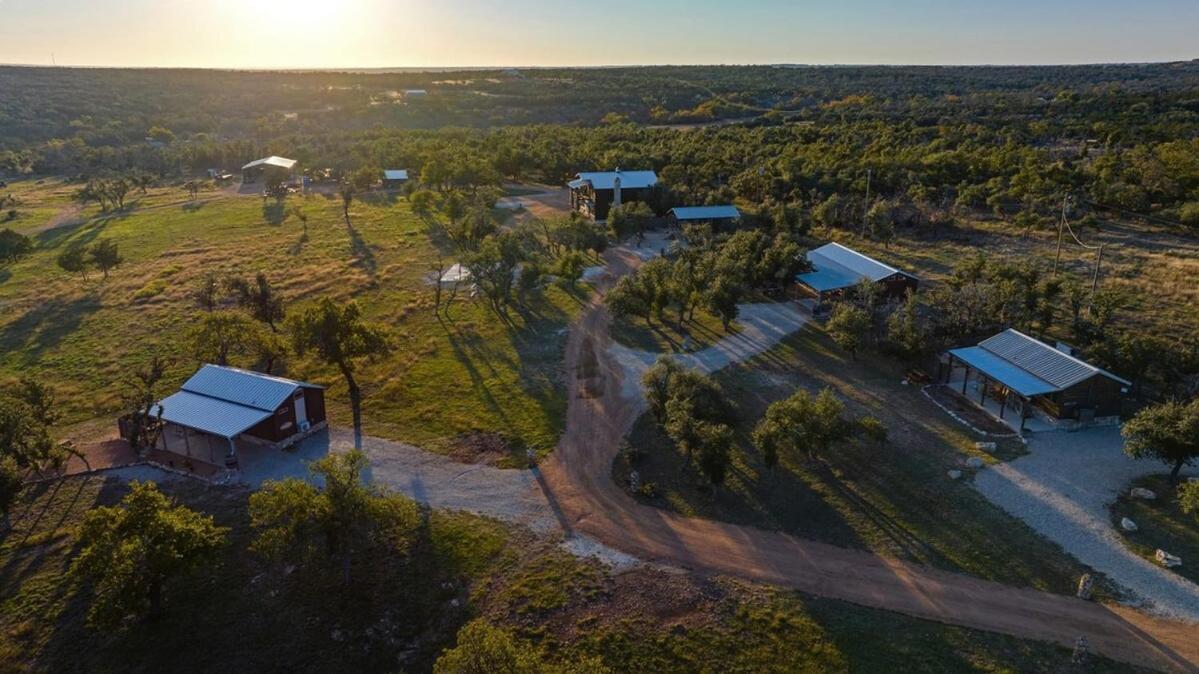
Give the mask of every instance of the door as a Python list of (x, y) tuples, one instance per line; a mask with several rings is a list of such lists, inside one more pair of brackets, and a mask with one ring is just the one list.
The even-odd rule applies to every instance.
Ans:
[(302, 430), (308, 425), (308, 422), (306, 412), (306, 404), (303, 392), (298, 392), (294, 400), (296, 423), (298, 428)]

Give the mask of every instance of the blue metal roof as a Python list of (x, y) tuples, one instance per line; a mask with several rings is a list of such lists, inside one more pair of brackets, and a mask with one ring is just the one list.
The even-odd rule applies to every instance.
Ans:
[(1028, 397), (1059, 391), (1060, 388), (1034, 375), (980, 346), (952, 349), (950, 354), (1023, 396)]
[(233, 438), (273, 415), (273, 410), (262, 410), (186, 391), (180, 391), (170, 396), (154, 406), (151, 411), (152, 416), (156, 417), (161, 413), (163, 420), (224, 438)]
[(300, 387), (311, 388), (321, 388), (311, 384), (236, 368), (206, 364), (180, 388), (185, 391), (258, 409), (273, 412)]
[[(576, 179), (590, 183), (593, 189), (600, 190), (609, 190), (614, 189), (615, 177), (620, 176), (622, 189), (637, 189), (650, 187), (658, 183), (658, 179), (655, 172), (651, 170), (631, 171), (624, 171), (619, 170), (608, 172), (580, 172)], [(572, 180), (571, 186), (575, 184)]]
[(405, 181), (409, 179), (409, 172), (406, 170), (384, 170), (384, 178), (388, 180)]
[(741, 214), (734, 205), (716, 205), (714, 206), (676, 207), (670, 210), (677, 220), (714, 220), (739, 218)]
[(797, 275), (796, 280), (818, 292), (824, 292), (852, 287), (858, 283), (862, 277), (837, 266), (830, 265), (815, 268), (814, 271)]

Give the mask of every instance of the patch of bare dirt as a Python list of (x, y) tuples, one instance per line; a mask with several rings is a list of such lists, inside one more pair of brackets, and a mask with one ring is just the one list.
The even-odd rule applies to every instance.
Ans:
[(479, 432), (471, 432), (458, 435), (450, 441), (448, 456), (459, 463), (498, 466), (514, 455), (516, 448), (509, 439), (497, 433)]

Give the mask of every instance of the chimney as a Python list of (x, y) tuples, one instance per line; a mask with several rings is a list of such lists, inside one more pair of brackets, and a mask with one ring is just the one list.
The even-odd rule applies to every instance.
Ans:
[(622, 194), (621, 185), (620, 170), (618, 167), (615, 172), (616, 174), (613, 181), (613, 198), (612, 207), (620, 207), (622, 203)]

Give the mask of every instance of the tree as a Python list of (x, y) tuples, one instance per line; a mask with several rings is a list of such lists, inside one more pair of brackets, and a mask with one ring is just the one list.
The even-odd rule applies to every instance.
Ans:
[(904, 360), (911, 363), (917, 362), (929, 349), (929, 337), (925, 321), (919, 316), (919, 303), (915, 293), (909, 292), (901, 306), (887, 318), (887, 342), (893, 352), (897, 354)]
[(644, 318), (646, 322), (652, 324), (653, 292), (635, 273), (620, 278), (610, 291), (606, 293), (604, 299), (606, 305), (615, 317), (622, 318), (637, 316)]
[(719, 274), (711, 283), (703, 297), (704, 303), (707, 309), (720, 318), (723, 328), (726, 333), (730, 330), (731, 324), (739, 314), (738, 305), (744, 291), (741, 285), (728, 274)]
[(294, 350), (302, 357), (309, 351), (313, 351), (325, 362), (336, 366), (346, 380), (352, 409), (356, 446), (361, 446), (362, 434), (361, 405), (361, 392), (354, 375), (355, 361), (364, 358), (368, 359), (386, 355), (392, 348), (388, 334), (381, 328), (373, 326), (363, 321), (358, 305), (354, 302), (340, 303), (326, 296), (315, 305), (288, 320), (288, 326)]
[(110, 270), (117, 267), (123, 262), (123, 257), (119, 254), (118, 245), (110, 239), (100, 239), (90, 247), (88, 254), (93, 264), (102, 271), (103, 278), (107, 279)]
[(538, 674), (546, 671), (537, 654), (527, 642), (519, 641), (508, 631), (493, 626), (481, 619), (476, 619), (462, 627), (458, 632), (455, 647), (444, 652), (434, 664), (434, 674)]
[(128, 416), (130, 424), (128, 439), (131, 446), (136, 450), (154, 447), (162, 430), (162, 407), (155, 409), (157, 401), (157, 386), (166, 373), (167, 362), (155, 355), (145, 366), (130, 372), (125, 381), (123, 396), (126, 409), (131, 410)]
[(574, 250), (565, 253), (557, 259), (554, 269), (555, 275), (566, 281), (571, 288), (575, 287), (579, 279), (581, 278), (586, 267), (586, 259), (582, 253)]
[(622, 239), (631, 236), (641, 237), (653, 222), (655, 216), (649, 206), (643, 202), (637, 201), (610, 208), (607, 220), (608, 226), (616, 239)]
[(353, 183), (349, 181), (344, 181), (339, 188), (339, 195), (342, 201), (343, 215), (347, 227), (351, 224), (349, 210), (356, 193), (356, 188)]
[(230, 311), (213, 311), (205, 314), (189, 332), (188, 337), (192, 354), (198, 362), (229, 365), (237, 361), (250, 361), (250, 365), (269, 374), (274, 368), (275, 361), (284, 355), (284, 347), (277, 335), (241, 313)]
[(671, 393), (671, 378), (682, 372), (683, 368), (672, 358), (668, 356), (660, 356), (655, 363), (642, 374), (641, 381), (650, 410), (656, 420), (660, 425), (665, 423), (666, 417), (666, 406), (669, 401)]
[(14, 459), (0, 454), (0, 523), (6, 523), (10, 509), (15, 502), (23, 484), (20, 470)]
[(88, 624), (97, 628), (118, 628), (131, 618), (146, 615), (156, 618), (161, 612), (168, 583), (195, 570), (210, 567), (225, 542), (228, 529), (216, 526), (212, 517), (203, 515), (177, 504), (160, 492), (155, 483), (133, 481), (129, 492), (117, 507), (97, 507), (86, 513), (79, 535), (80, 553), (73, 564), (72, 571), (92, 581), (94, 586), (94, 598), (87, 615)]
[(871, 416), (861, 417), (858, 422), (859, 428), (865, 437), (878, 443), (880, 448), (885, 446), (888, 440), (889, 434), (887, 427), (881, 420), (876, 417)]
[(36, 422), (47, 428), (55, 425), (60, 420), (61, 415), (56, 394), (54, 390), (31, 376), (27, 375), (20, 378), (17, 383), (8, 393), (13, 398), (25, 404), (29, 410)]
[(240, 277), (230, 277), (226, 282), (227, 287), (231, 290), (240, 306), (250, 312), (251, 316), (267, 325), (272, 332), (277, 332), (277, 323), (282, 321), (286, 315), (283, 300), (274, 290), (264, 273), (259, 272), (252, 283)]
[(86, 278), (88, 262), (87, 259), (87, 249), (85, 245), (80, 242), (72, 242), (61, 252), (57, 258), (57, 263), (60, 268), (69, 273), (78, 273)]
[(413, 211), (420, 215), (425, 216), (429, 215), (435, 207), (436, 197), (435, 193), (429, 190), (418, 190), (412, 194), (409, 198)]
[(0, 263), (9, 263), (14, 262), (29, 254), (33, 249), (33, 244), (30, 238), (11, 229), (7, 228), (0, 232)]
[(530, 257), (528, 247), (532, 244), (526, 233), (521, 231), (505, 231), (493, 236), (489, 236), (482, 240), (477, 250), (466, 255), (462, 263), (470, 273), (471, 279), (488, 300), (493, 310), (502, 317), (507, 315), (507, 307), (511, 300), (517, 267)]
[(1187, 514), (1195, 515), (1199, 520), (1199, 482), (1188, 482), (1178, 487), (1180, 507)]
[(1171, 466), (1170, 482), (1176, 485), (1181, 468), (1199, 459), (1199, 397), (1186, 403), (1173, 400), (1144, 408), (1124, 424), (1122, 431), (1125, 441), (1124, 452), (1134, 459), (1153, 458)]
[(846, 302), (839, 302), (834, 307), (826, 324), (826, 329), (833, 340), (842, 348), (850, 352), (851, 358), (856, 358), (856, 353), (863, 339), (870, 329), (871, 321), (866, 311), (859, 307)]
[(728, 469), (731, 464), (731, 451), (733, 444), (733, 431), (728, 425), (703, 422), (699, 426), (698, 430), (699, 448), (699, 465), (700, 469), (713, 485), (719, 486), (724, 482)]
[(814, 459), (826, 452), (830, 447), (848, 437), (851, 427), (845, 416), (845, 407), (827, 387), (814, 397), (807, 390), (800, 390), (788, 398), (772, 403), (753, 431), (753, 441), (760, 451), (777, 455), (786, 452), (806, 451), (810, 459)]
[(24, 401), (12, 395), (1, 395), (0, 400), (0, 460), (9, 459), (22, 469), (43, 470), (48, 468), (61, 466), (66, 457), (60, 446), (53, 441), (46, 426), (41, 420), (37, 411)]
[(268, 483), (250, 497), (251, 524), (259, 533), (252, 547), (271, 558), (305, 565), (318, 554), (340, 564), (343, 583), (350, 584), (353, 555), (372, 546), (386, 547), (389, 556), (406, 553), (420, 524), (421, 514), (414, 502), (400, 495), (381, 492), (364, 486), (362, 474), (368, 463), (364, 453), (356, 450), (345, 454), (330, 454), (310, 464), (311, 474), (324, 486), (319, 489), (310, 482), (294, 478)]

